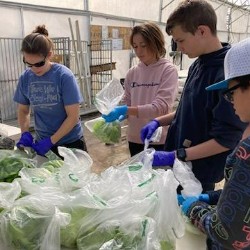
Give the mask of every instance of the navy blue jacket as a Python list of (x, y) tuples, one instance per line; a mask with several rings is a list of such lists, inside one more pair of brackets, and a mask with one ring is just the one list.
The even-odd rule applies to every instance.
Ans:
[[(206, 91), (205, 88), (210, 85), (220, 81), (224, 79), (224, 58), (227, 52), (230, 48), (229, 44), (223, 44), (223, 48), (217, 51), (207, 54), (201, 56), (190, 66), (187, 79), (183, 91), (180, 102), (176, 111), (175, 117), (169, 129), (165, 145), (165, 150), (170, 151), (185, 147), (191, 147), (214, 138), (220, 144), (231, 149), (235, 148), (241, 138), (242, 133), (246, 126), (235, 114), (232, 105), (224, 99), (221, 91)], [(226, 158), (231, 151), (229, 151), (209, 157), (192, 161), (193, 171), (197, 179), (202, 183), (215, 183), (223, 180), (223, 174)]]
[(242, 141), (240, 143), (230, 156), (229, 155), (226, 161), (225, 174), (225, 184), (223, 190), (213, 191), (209, 192), (209, 204), (200, 201), (192, 203), (187, 212), (187, 215), (190, 219), (192, 223), (208, 236), (210, 243), (208, 246), (208, 250), (213, 249), (219, 250), (240, 249), (250, 249), (250, 136)]

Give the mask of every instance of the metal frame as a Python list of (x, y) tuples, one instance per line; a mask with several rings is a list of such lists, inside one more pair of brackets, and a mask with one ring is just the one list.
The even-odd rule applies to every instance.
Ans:
[(90, 45), (91, 55), (91, 64), (90, 68), (92, 81), (91, 85), (92, 95), (92, 100), (94, 103), (94, 98), (96, 94), (99, 91), (103, 88), (105, 84), (109, 82), (112, 78), (112, 70), (115, 69), (115, 63), (112, 63), (112, 40), (102, 40), (100, 41), (92, 41)]

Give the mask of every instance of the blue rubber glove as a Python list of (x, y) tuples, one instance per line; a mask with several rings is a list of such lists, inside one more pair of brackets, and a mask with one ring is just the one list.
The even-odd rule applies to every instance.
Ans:
[(210, 202), (209, 195), (207, 194), (200, 194), (199, 197), (199, 201), (202, 201), (208, 203)]
[[(209, 195), (207, 194), (200, 194), (198, 198), (198, 200), (204, 202), (209, 203), (210, 199), (209, 200)], [(178, 205), (182, 205), (185, 200), (185, 199), (182, 195), (178, 194), (177, 195)]]
[(159, 126), (160, 126), (159, 121), (158, 121), (154, 119), (155, 120), (153, 120), (147, 124), (141, 129), (140, 136), (143, 143), (145, 142), (145, 139), (148, 139), (149, 140), (152, 136), (155, 131), (156, 131)]
[(23, 132), (20, 139), (17, 143), (17, 145), (16, 143), (17, 148), (30, 147), (32, 146), (34, 138), (33, 140), (33, 137), (30, 132)]
[(52, 141), (51, 143), (51, 139), (50, 137), (48, 138), (43, 139), (38, 142), (33, 144), (32, 147), (36, 152), (38, 155), (45, 156), (46, 153), (50, 150), (53, 145)]
[(155, 151), (153, 158), (153, 161), (152, 165), (155, 166), (172, 166), (174, 163), (175, 157), (175, 153), (174, 151), (170, 152), (162, 151)]
[(185, 200), (185, 199), (182, 195), (178, 194), (177, 195), (178, 204), (179, 206), (182, 205)]
[(184, 214), (187, 215), (187, 213), (190, 207), (194, 202), (198, 201), (198, 197), (188, 197), (187, 199), (183, 201), (182, 206), (181, 208)]
[(113, 109), (108, 115), (102, 115), (102, 116), (105, 120), (107, 122), (112, 122), (116, 120), (123, 121), (121, 120), (125, 119), (128, 109), (128, 106), (126, 105), (121, 105), (123, 106), (118, 106)]

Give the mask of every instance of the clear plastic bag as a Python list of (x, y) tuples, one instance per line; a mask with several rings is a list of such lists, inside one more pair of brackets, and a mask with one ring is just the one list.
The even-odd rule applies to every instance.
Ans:
[[(23, 249), (52, 249), (59, 250), (59, 243), (63, 247), (85, 249), (104, 249), (122, 249), (126, 246), (130, 249), (158, 250), (165, 249), (174, 249), (175, 239), (182, 234), (182, 225), (176, 198), (176, 188), (178, 184), (171, 171), (152, 170), (152, 160), (154, 149), (148, 149), (133, 157), (119, 166), (108, 168), (99, 175), (91, 173), (90, 169), (92, 161), (86, 152), (79, 150), (72, 150), (59, 146), (59, 152), (64, 158), (64, 165), (55, 173), (43, 172), (43, 168), (37, 168), (38, 172), (23, 168), (21, 179), (27, 184), (26, 189), (30, 188), (30, 194), (15, 200), (11, 207), (3, 211), (0, 215), (0, 239), (3, 243), (4, 249), (15, 250), (18, 243)], [(32, 178), (41, 178), (42, 182), (32, 183)], [(57, 180), (56, 184), (48, 181), (53, 175)]]
[(19, 176), (19, 171), (24, 167), (32, 168), (36, 167), (36, 161), (32, 159), (28, 158), (27, 159), (28, 155), (24, 152), (19, 150), (0, 150), (0, 181), (3, 182), (11, 182), (16, 178)]
[[(195, 177), (192, 171), (192, 163), (190, 162), (183, 162), (177, 159), (176, 159), (173, 167), (173, 171), (177, 180), (178, 180), (180, 184), (183, 188), (184, 189), (180, 191), (184, 198), (186, 198), (192, 196), (198, 197), (201, 194), (202, 190), (202, 186), (198, 179)], [(183, 214), (182, 216), (183, 216), (185, 223), (185, 227), (187, 231), (194, 234), (199, 235), (203, 234), (200, 230), (191, 223), (188, 217)]]
[(184, 198), (192, 196), (196, 196), (197, 197), (201, 194), (202, 190), (202, 186), (198, 179), (197, 179), (192, 171), (192, 163), (190, 162), (185, 162), (181, 161), (176, 158), (173, 167), (173, 171), (176, 178), (179, 182), (183, 189), (181, 192)]
[[(63, 162), (56, 160), (48, 161), (44, 163), (38, 168), (31, 169), (23, 168), (20, 172), (20, 177), (19, 182), (24, 192), (29, 194), (42, 193), (47, 192), (52, 189), (53, 190), (60, 190), (64, 192), (69, 192), (76, 189), (83, 187), (89, 183), (97, 178), (97, 174), (91, 172), (91, 167), (93, 163), (92, 159), (87, 152), (77, 149), (72, 150), (72, 149), (64, 147), (58, 147), (58, 153), (65, 158)], [(51, 169), (52, 165), (48, 166), (50, 162), (56, 164), (61, 164), (56, 170)]]
[(152, 218), (146, 217), (135, 217), (127, 218), (121, 217), (120, 219), (112, 220), (107, 220), (99, 225), (91, 232), (85, 234), (81, 233), (80, 234), (77, 241), (77, 248), (82, 250), (101, 249), (99, 250), (122, 249), (140, 249), (157, 250), (161, 250), (161, 246), (160, 243), (155, 236), (156, 223)]
[(35, 168), (31, 169), (27, 168), (24, 168), (20, 170), (19, 175), (21, 178), (17, 179), (20, 184), (23, 193), (27, 195), (28, 194), (43, 193), (49, 190), (53, 187), (53, 189), (60, 189), (60, 183), (59, 183), (57, 175), (56, 175), (52, 173), (48, 170), (44, 168)]
[(64, 157), (64, 163), (57, 175), (57, 178), (60, 184), (60, 188), (65, 192), (69, 192), (83, 187), (91, 182), (92, 182), (98, 178), (97, 174), (96, 174), (91, 171), (91, 167), (93, 163), (93, 161), (87, 152), (77, 149), (73, 151), (70, 149), (63, 147), (58, 147), (58, 151), (61, 156)]
[(53, 249), (54, 250), (60, 250), (60, 228), (66, 226), (70, 220), (70, 214), (60, 212), (58, 208), (57, 210), (56, 204), (65, 203), (65, 198), (63, 194), (60, 194), (51, 192), (51, 193), (40, 194), (39, 198), (33, 195), (23, 197), (17, 200), (14, 204), (11, 209), (2, 211), (0, 218), (0, 238), (3, 249), (8, 250), (24, 249), (41, 250)]
[(104, 88), (97, 93), (95, 97), (94, 103), (99, 112), (105, 115), (107, 115), (118, 105), (122, 98), (124, 93), (124, 90), (119, 80), (114, 78), (104, 86)]
[[(163, 244), (167, 245), (170, 249), (174, 249), (176, 237), (177, 238), (183, 237), (185, 228), (183, 219), (176, 197), (176, 189), (179, 184), (174, 175), (172, 170), (167, 170), (167, 171), (160, 169), (156, 170), (152, 169), (152, 161), (155, 150), (150, 148), (134, 156), (119, 166), (118, 167), (123, 170), (128, 172), (132, 188), (132, 198), (135, 202), (136, 208), (140, 208), (139, 213), (136, 215), (136, 209), (133, 210), (132, 215), (135, 216), (143, 214), (154, 219), (156, 226), (155, 230), (157, 239)], [(152, 198), (151, 205), (146, 206), (145, 203), (143, 208), (137, 205), (137, 201), (145, 201), (145, 197)]]
[[(99, 112), (105, 115), (107, 115), (118, 105), (122, 98), (124, 94), (124, 90), (119, 80), (115, 79), (107, 83), (103, 89), (96, 94), (94, 103)], [(99, 140), (105, 143), (109, 143), (111, 144), (118, 143), (121, 137), (121, 125), (119, 121), (110, 122), (106, 122), (102, 117), (99, 117), (85, 122), (84, 124)]]
[(11, 183), (0, 182), (0, 188), (1, 192), (0, 197), (0, 211), (3, 209), (7, 209), (11, 207), (16, 199), (21, 195), (21, 187), (16, 179)]
[(162, 126), (158, 127), (151, 137), (152, 138), (148, 139), (146, 137), (144, 144), (145, 144), (144, 149), (145, 151), (148, 147), (150, 142), (159, 142), (161, 138), (162, 132), (162, 127), (160, 127)]
[(101, 141), (105, 143), (109, 143), (111, 144), (118, 143), (121, 137), (121, 126), (119, 121), (115, 121), (110, 123), (105, 122), (105, 121), (102, 117), (98, 117), (98, 118), (93, 119), (85, 122), (85, 126)]
[(183, 237), (185, 231), (185, 227), (181, 211), (176, 198), (176, 190), (178, 186), (178, 182), (174, 176), (173, 171), (170, 169), (166, 171), (161, 169), (156, 171), (158, 175), (155, 183), (157, 191), (157, 194), (159, 198), (159, 203), (157, 208), (154, 212), (154, 217), (157, 223), (157, 234), (160, 240), (168, 242), (169, 245), (175, 246), (176, 239)]

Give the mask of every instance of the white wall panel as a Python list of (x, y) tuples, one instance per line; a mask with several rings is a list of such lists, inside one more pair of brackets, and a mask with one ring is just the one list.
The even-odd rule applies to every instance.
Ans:
[(75, 30), (75, 21), (78, 20), (80, 28), (81, 34), (81, 39), (84, 40), (88, 40), (88, 26), (89, 26), (87, 17), (83, 16), (79, 16), (63, 14), (54, 14), (42, 12), (25, 10), (24, 13), (24, 27), (25, 35), (29, 34), (33, 29), (34, 31), (35, 26), (42, 24), (45, 24), (49, 32), (49, 36), (52, 37), (64, 37), (66, 36), (71, 37), (70, 28), (68, 20), (70, 16), (73, 27), (73, 30)]
[(22, 26), (21, 21), (20, 10), (18, 9), (13, 9), (2, 7), (0, 9), (1, 22), (0, 29), (0, 37), (13, 38), (11, 37), (20, 38), (22, 37)]
[(89, 3), (89, 10), (95, 12), (99, 12), (117, 16), (128, 17), (137, 19), (150, 20), (158, 21), (159, 13), (159, 5), (160, 1), (158, 0), (127, 0), (123, 1), (119, 0), (90, 0)]
[(107, 17), (95, 16), (91, 16), (90, 21), (92, 26), (93, 25), (97, 25), (110, 26), (127, 27), (133, 27), (133, 22), (128, 20), (129, 21), (125, 21)]
[(84, 9), (84, 1), (82, 0), (2, 0), (2, 2), (20, 3), (25, 4), (29, 4), (42, 6), (46, 6), (62, 8), (66, 8), (82, 10)]
[[(74, 27), (75, 27), (75, 20), (79, 20), (82, 40), (89, 40), (89, 35), (90, 29), (89, 24), (94, 25), (125, 27), (132, 27), (146, 20), (157, 21), (162, 20), (160, 25), (165, 37), (167, 54), (165, 55), (171, 62), (173, 58), (168, 55), (171, 50), (171, 37), (165, 33), (165, 23), (170, 14), (177, 6), (181, 0), (174, 0), (173, 2), (166, 0), (162, 0), (162, 14), (160, 18), (160, 0), (127, 0), (123, 1), (119, 0), (88, 0), (91, 15), (89, 20), (86, 14), (81, 15), (77, 10), (85, 10), (84, 4), (87, 0), (15, 0), (1, 1), (0, 2), (10, 2), (14, 5), (7, 8), (0, 5), (0, 14), (1, 18), (0, 37), (21, 37), (31, 32), (38, 24), (45, 24), (48, 29), (50, 37), (56, 37), (71, 36), (68, 20), (70, 16)], [(216, 10), (218, 21), (218, 35), (221, 41), (225, 42), (230, 38), (230, 42), (235, 42), (246, 37), (247, 31), (250, 32), (248, 22), (249, 16), (241, 16), (242, 12), (238, 10), (233, 10), (232, 15), (232, 21), (236, 20), (232, 25), (232, 30), (235, 31), (235, 34), (228, 36), (226, 19), (228, 6), (214, 1), (210, 1), (212, 5)], [(129, 67), (130, 56), (131, 50), (122, 50), (120, 51), (113, 51), (113, 61), (116, 62), (116, 69), (113, 74), (119, 78), (124, 77)], [(183, 55), (183, 68), (187, 68), (192, 60)], [(58, 13), (58, 9), (53, 14), (53, 7), (68, 8), (62, 13)], [(14, 6), (15, 3), (30, 4), (28, 8), (24, 5), (23, 7)], [(42, 6), (51, 6), (48, 10)]]

